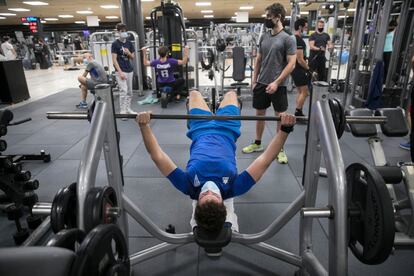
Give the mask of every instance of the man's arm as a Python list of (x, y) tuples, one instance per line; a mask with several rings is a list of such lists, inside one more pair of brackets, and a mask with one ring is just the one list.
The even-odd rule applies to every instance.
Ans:
[(297, 57), (296, 57), (299, 64), (300, 65), (306, 70), (309, 70), (309, 67), (307, 63), (304, 58), (304, 54), (303, 49), (298, 49), (297, 52)]
[(143, 54), (143, 62), (144, 66), (151, 66), (151, 64), (148, 60), (147, 53), (147, 47), (143, 47), (141, 50)]
[(150, 120), (150, 112), (142, 112), (137, 115), (136, 120), (139, 125), (145, 146), (147, 151), (158, 168), (164, 176), (170, 175), (177, 167), (168, 155), (162, 150), (157, 141), (151, 129), (149, 124)]
[(188, 46), (185, 46), (184, 50), (183, 59), (181, 60), (176, 60), (178, 61), (178, 65), (186, 65), (188, 61)]
[[(289, 134), (282, 130), (272, 139), (272, 140), (264, 152), (256, 159), (253, 162), (246, 170), (255, 181), (257, 183), (263, 175), (267, 169), (274, 160), (282, 148)], [(281, 114), (281, 118), (282, 128), (283, 126), (287, 127), (295, 125), (295, 116), (288, 114)]]
[(252, 83), (253, 88), (256, 85), (258, 76), (261, 68), (262, 56), (260, 53), (257, 53), (256, 59), (255, 61), (253, 74)]

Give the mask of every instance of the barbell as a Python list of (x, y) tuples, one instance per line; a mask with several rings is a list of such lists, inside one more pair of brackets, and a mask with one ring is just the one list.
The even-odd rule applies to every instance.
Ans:
[[(216, 115), (202, 115), (180, 114), (150, 114), (151, 119), (172, 120), (221, 120), (219, 121), (228, 120), (255, 121), (280, 121), (280, 116), (267, 116), (239, 115), (241, 116), (233, 115), (222, 116)], [(347, 123), (354, 124), (381, 124), (387, 122), (387, 116), (345, 116)], [(88, 118), (88, 114), (85, 112), (58, 112), (52, 111), (47, 113), (47, 118), (50, 119), (83, 120)], [(132, 119), (136, 118), (137, 114), (115, 114), (115, 117), (119, 119), (125, 118)], [(306, 116), (296, 116), (296, 122), (308, 122), (309, 118)]]

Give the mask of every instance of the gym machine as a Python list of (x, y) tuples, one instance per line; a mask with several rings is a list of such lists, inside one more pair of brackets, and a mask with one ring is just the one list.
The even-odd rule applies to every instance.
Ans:
[[(110, 211), (114, 206), (109, 207), (106, 213), (117, 213), (117, 223), (126, 237), (128, 232), (126, 218), (126, 212), (154, 237), (162, 241), (162, 243), (136, 253), (130, 253), (130, 263), (133, 265), (191, 242), (195, 242), (206, 250), (207, 254), (216, 254), (231, 241), (238, 243), (284, 261), (299, 268), (301, 273), (316, 275), (347, 275), (348, 245), (360, 260), (368, 264), (377, 264), (385, 261), (391, 252), (394, 239), (392, 226), (389, 230), (388, 209), (382, 206), (389, 202), (381, 189), (381, 182), (371, 181), (378, 175), (368, 166), (357, 164), (348, 168), (346, 173), (338, 141), (337, 133), (344, 121), (332, 120), (333, 117), (345, 118), (345, 121), (357, 123), (382, 123), (387, 120), (382, 117), (345, 117), (344, 113), (331, 115), (340, 109), (328, 99), (328, 83), (316, 82), (312, 99), (312, 109), (310, 118), (302, 118), (309, 122), (303, 190), (281, 215), (260, 233), (250, 234), (232, 232), (228, 224), (224, 226), (221, 232), (213, 238), (196, 226), (191, 233), (172, 234), (162, 230), (133, 203), (123, 191), (122, 180), (122, 169), (117, 140), (115, 118), (136, 116), (132, 114), (115, 114), (109, 85), (104, 84), (96, 86), (97, 100), (91, 119), (91, 129), (80, 166), (77, 186), (77, 223), (80, 228), (86, 230), (87, 222), (90, 218), (80, 211), (86, 209), (87, 194), (93, 189), (100, 152), (104, 151), (107, 168), (109, 186), (113, 188), (116, 198), (116, 212)], [(300, 249), (299, 254), (286, 251), (264, 242), (273, 236), (299, 212), (302, 214), (300, 221)], [(313, 218), (324, 217), (329, 218), (329, 271), (326, 270), (312, 252), (312, 230)], [(318, 179), (318, 174), (322, 153), (325, 159), (330, 187), (328, 203), (329, 208), (315, 208)], [(358, 194), (365, 193), (362, 184), (370, 186), (373, 201), (381, 203), (374, 209), (370, 200), (362, 205), (357, 196), (348, 197), (348, 190), (353, 191), (359, 190)], [(48, 119), (85, 119), (89, 116), (84, 113), (70, 113), (48, 112)], [(370, 224), (364, 223), (374, 217), (378, 220), (375, 230), (378, 235), (368, 241), (359, 239), (358, 232), (366, 236), (372, 230)], [(350, 176), (364, 172), (368, 180), (361, 183)], [(153, 118), (173, 119), (174, 115), (158, 115)], [(182, 114), (179, 119), (204, 119)], [(35, 205), (33, 212), (41, 211)], [(351, 225), (347, 222), (351, 216)], [(273, 116), (273, 120), (279, 119)]]

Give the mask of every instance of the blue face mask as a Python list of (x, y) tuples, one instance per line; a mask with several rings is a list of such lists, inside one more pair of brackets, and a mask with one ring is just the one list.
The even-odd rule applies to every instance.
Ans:
[(202, 187), (200, 194), (205, 192), (210, 191), (221, 196), (221, 194), (220, 190), (216, 184), (212, 181), (207, 181)]
[(88, 65), (89, 61), (87, 59), (83, 59), (83, 61), (84, 65)]
[(120, 35), (121, 40), (122, 39), (126, 39), (128, 37), (128, 33), (126, 32), (121, 32)]

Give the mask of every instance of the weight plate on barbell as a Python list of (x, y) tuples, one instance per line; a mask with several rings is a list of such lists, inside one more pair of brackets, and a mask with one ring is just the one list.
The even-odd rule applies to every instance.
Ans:
[(78, 258), (77, 256), (73, 269), (75, 274), (72, 275), (85, 276), (114, 275), (123, 276), (129, 276), (130, 272), (130, 263), (126, 240), (120, 229), (115, 224), (108, 224), (106, 225), (100, 225), (90, 231), (85, 238), (77, 251)]
[(94, 187), (89, 190), (86, 196), (85, 201), (84, 213), (85, 221), (85, 230), (87, 233), (99, 224), (103, 224), (116, 223), (116, 216), (110, 214), (110, 208), (118, 206), (117, 201), (117, 197), (114, 189), (108, 185), (104, 187)]
[(51, 226), (54, 233), (58, 233), (60, 230), (65, 229), (73, 228), (77, 226), (76, 215), (77, 198), (76, 191), (76, 183), (73, 183), (67, 187), (60, 189), (55, 196), (52, 203), (51, 214)]
[(60, 231), (47, 242), (47, 246), (65, 248), (75, 252), (78, 244), (79, 248), (81, 246), (80, 245), (84, 239), (85, 235), (84, 231), (81, 230), (77, 228), (74, 228), (70, 229), (64, 229)]
[(394, 218), (392, 202), (385, 183), (380, 174), (371, 166), (367, 164), (355, 163), (347, 167), (346, 174), (348, 189), (348, 207), (350, 211), (349, 220), (349, 246), (354, 255), (362, 262), (366, 264), (379, 264), (384, 262), (391, 253), (394, 243), (395, 231), (394, 227), (395, 223)]
[(329, 106), (331, 111), (334, 124), (338, 139), (340, 139), (342, 136), (345, 130), (346, 126), (346, 119), (344, 109), (342, 105), (338, 99), (334, 98), (330, 99), (329, 100)]

